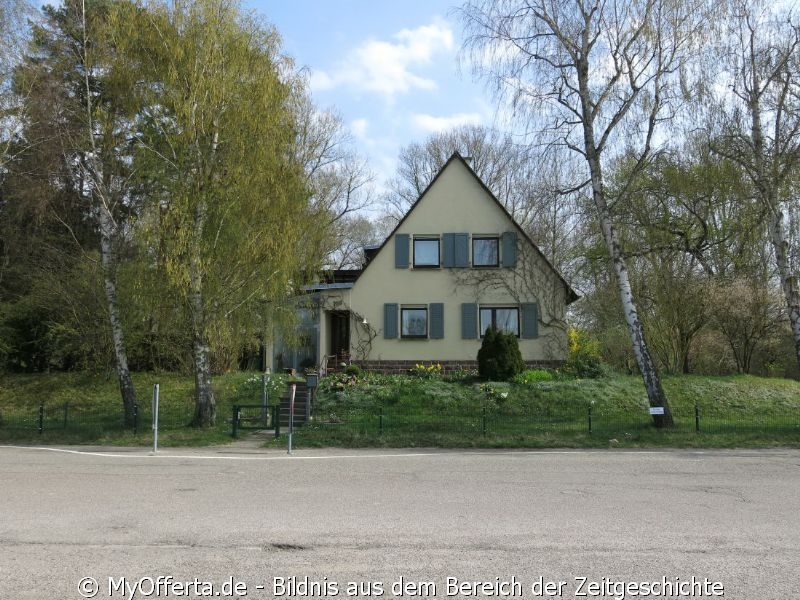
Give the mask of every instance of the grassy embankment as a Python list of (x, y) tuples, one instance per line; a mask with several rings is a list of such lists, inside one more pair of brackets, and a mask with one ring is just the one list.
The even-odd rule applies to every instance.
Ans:
[[(664, 383), (678, 426), (670, 431), (653, 429), (641, 380), (637, 377), (615, 376), (594, 380), (545, 381), (526, 385), (398, 376), (367, 376), (354, 380), (326, 378), (319, 391), (312, 425), (296, 430), (294, 446), (467, 447), (741, 447), (800, 446), (800, 382), (778, 379), (686, 376), (666, 378)], [(0, 443), (80, 443), (151, 446), (150, 405), (153, 383), (160, 383), (160, 446), (223, 444), (231, 440), (230, 414), (232, 404), (257, 404), (261, 398), (258, 374), (234, 373), (215, 378), (218, 407), (218, 426), (203, 431), (191, 427), (193, 381), (190, 377), (172, 374), (136, 374), (135, 381), (140, 400), (140, 421), (137, 433), (121, 428), (121, 407), (114, 376), (71, 373), (3, 376), (0, 380)], [(38, 406), (45, 405), (44, 431), (38, 434)], [(695, 405), (699, 407), (700, 431), (695, 430)], [(589, 408), (593, 429), (589, 433)]]
[[(259, 378), (251, 373), (236, 373), (215, 377), (214, 383), (218, 406), (218, 422), (216, 427), (199, 429), (188, 426), (192, 418), (194, 382), (190, 376), (167, 373), (134, 373), (134, 384), (138, 395), (139, 423), (137, 432), (122, 427), (122, 408), (115, 375), (80, 373), (52, 373), (29, 375), (5, 375), (0, 380), (0, 442), (51, 443), (79, 443), (152, 446), (152, 417), (151, 406), (154, 384), (159, 383), (159, 446), (198, 446), (231, 442), (230, 414), (232, 405), (242, 389), (252, 390), (253, 402), (260, 398), (259, 385), (245, 385), (246, 380)], [(42, 434), (38, 434), (38, 409), (44, 404), (44, 426)]]
[(485, 383), (468, 380), (449, 382), (436, 378), (390, 377), (368, 376), (356, 381), (327, 380), (319, 391), (314, 424), (297, 432), (295, 444), (402, 447), (425, 446), (460, 447), (743, 447), (800, 446), (800, 382), (744, 376), (738, 377), (679, 376), (665, 378), (664, 384), (677, 424), (671, 431), (654, 429), (640, 377), (615, 376), (592, 380), (545, 381), (531, 384)]

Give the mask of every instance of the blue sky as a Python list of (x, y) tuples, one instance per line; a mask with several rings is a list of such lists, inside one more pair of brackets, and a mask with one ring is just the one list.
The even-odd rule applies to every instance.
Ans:
[(462, 35), (461, 24), (453, 13), (453, 1), (431, 0), (405, 0), (401, 2), (382, 2), (378, 0), (249, 0), (246, 4), (276, 26), (282, 37), (285, 52), (294, 57), (298, 66), (308, 68), (313, 99), (318, 106), (337, 110), (355, 138), (358, 150), (376, 174), (378, 186), (395, 171), (399, 149), (409, 143), (426, 139), (431, 133), (463, 123), (491, 124), (494, 112), (490, 97), (481, 83), (473, 81), (468, 65), (459, 66)]

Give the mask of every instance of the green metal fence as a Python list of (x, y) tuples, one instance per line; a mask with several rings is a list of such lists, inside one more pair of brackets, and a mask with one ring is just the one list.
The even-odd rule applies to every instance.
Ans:
[[(134, 418), (132, 426), (126, 427), (122, 411), (118, 408), (85, 407), (79, 402), (67, 402), (58, 404), (44, 403), (36, 407), (22, 408), (0, 408), (0, 436), (5, 432), (21, 437), (27, 434), (46, 434), (52, 432), (60, 432), (80, 434), (87, 436), (126, 430), (138, 433), (151, 430), (152, 412), (150, 404), (134, 406)], [(159, 410), (159, 430), (173, 430), (188, 427), (194, 414), (192, 409), (161, 406)]]
[(549, 438), (558, 437), (563, 443), (592, 437), (610, 443), (661, 435), (729, 436), (743, 438), (765, 436), (792, 443), (800, 443), (800, 412), (790, 407), (775, 406), (756, 419), (745, 412), (739, 414), (698, 405), (682, 411), (673, 410), (674, 428), (657, 430), (647, 410), (626, 413), (612, 412), (592, 406), (577, 406), (564, 403), (522, 408), (497, 406), (457, 411), (432, 407), (421, 410), (392, 407), (365, 410), (348, 408), (326, 414), (315, 414), (312, 424), (298, 431), (298, 441), (314, 442), (314, 438), (351, 440), (355, 437), (405, 441), (420, 444), (449, 439), (473, 440), (474, 445), (501, 445), (504, 441), (512, 445), (537, 439), (545, 446)]
[[(314, 414), (311, 422), (295, 430), (298, 442), (350, 444), (359, 440), (365, 444), (431, 445), (547, 445), (557, 439), (560, 446), (592, 439), (600, 443), (638, 439), (645, 443), (654, 436), (694, 435), (700, 438), (728, 436), (732, 444), (750, 438), (769, 439), (777, 443), (800, 444), (800, 411), (793, 407), (776, 404), (760, 411), (756, 417), (746, 411), (738, 412), (709, 405), (697, 405), (679, 410), (673, 409), (675, 428), (658, 431), (645, 409), (626, 413), (612, 412), (597, 407), (564, 403), (525, 407), (498, 405), (466, 410), (435, 407), (419, 408), (388, 407), (363, 409), (343, 406)], [(49, 434), (73, 434), (86, 439), (116, 432), (150, 433), (152, 418), (150, 402), (137, 407), (133, 427), (126, 427), (120, 408), (86, 408), (77, 401), (19, 409), (0, 408), (0, 439), (34, 439)], [(279, 406), (252, 405), (218, 406), (218, 428), (236, 436), (244, 429), (271, 429), (277, 437), (281, 434)], [(193, 408), (162, 406), (159, 412), (159, 429), (164, 431), (185, 429), (191, 424)]]

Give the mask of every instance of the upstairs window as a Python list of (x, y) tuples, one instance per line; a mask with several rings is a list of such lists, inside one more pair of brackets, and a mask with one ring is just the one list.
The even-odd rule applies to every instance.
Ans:
[(519, 309), (515, 307), (480, 307), (480, 335), (483, 336), (489, 327), (493, 328), (494, 330), (512, 334), (519, 337), (520, 333), (519, 320)]
[(440, 265), (440, 244), (438, 238), (415, 238), (413, 242), (414, 246), (413, 266), (416, 268), (438, 268)]
[(427, 308), (421, 307), (406, 308), (404, 306), (401, 310), (401, 338), (427, 338), (428, 334), (428, 312)]
[(472, 245), (473, 267), (499, 267), (499, 237), (472, 237)]

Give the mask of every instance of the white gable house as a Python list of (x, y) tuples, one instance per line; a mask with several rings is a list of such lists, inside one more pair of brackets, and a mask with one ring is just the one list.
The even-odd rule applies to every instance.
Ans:
[(366, 249), (367, 263), (361, 271), (339, 271), (327, 282), (312, 287), (316, 317), (312, 335), (317, 364), (351, 362), (370, 370), (402, 373), (417, 364), (440, 363), (445, 370), (477, 368), (476, 358), (484, 331), (491, 326), (517, 335), (523, 359), (530, 365), (553, 366), (565, 360), (567, 348), (566, 306), (578, 296), (458, 153), (452, 156), (380, 248)]

